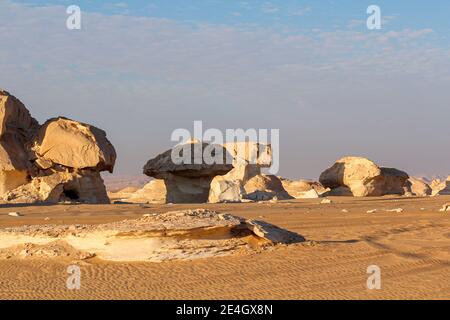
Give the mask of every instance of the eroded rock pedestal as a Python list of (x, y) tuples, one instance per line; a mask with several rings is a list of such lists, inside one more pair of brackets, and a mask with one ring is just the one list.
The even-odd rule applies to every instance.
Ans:
[(256, 249), (260, 250), (278, 244), (288, 244), (306, 241), (302, 236), (262, 221), (248, 220), (228, 214), (202, 209), (193, 210), (177, 211), (160, 214), (146, 214), (143, 218), (98, 225), (62, 225), (26, 226), (0, 230), (0, 258), (34, 258), (66, 256), (81, 259), (96, 257), (106, 260), (119, 261), (148, 261), (157, 262), (171, 260), (186, 260), (250, 252)]
[[(174, 163), (172, 158), (173, 150), (167, 151), (148, 162), (144, 168), (144, 173), (149, 176), (164, 180), (165, 186), (167, 191), (165, 199), (167, 203), (203, 203), (240, 202), (245, 200), (264, 201), (274, 199), (293, 199), (285, 190), (280, 179), (276, 176), (262, 174), (261, 168), (270, 167), (272, 162), (272, 150), (270, 145), (264, 145), (254, 142), (237, 142), (216, 146), (224, 157), (222, 163), (206, 164), (203, 158), (198, 159), (195, 165), (194, 152), (195, 148), (201, 147), (197, 154), (203, 155), (201, 150), (214, 147), (205, 143), (195, 142), (190, 142), (192, 159), (188, 164), (184, 163), (178, 164)], [(154, 195), (159, 193), (160, 183), (151, 181), (147, 186), (125, 199), (134, 202), (147, 198), (149, 202), (154, 202)]]
[(116, 159), (115, 149), (106, 137), (106, 133), (98, 128), (62, 117), (51, 119), (41, 126), (31, 116), (23, 104), (16, 98), (5, 91), (0, 90), (0, 195), (5, 201), (25, 203), (44, 202), (76, 201), (88, 203), (110, 203), (100, 174), (101, 170), (112, 172)]
[[(208, 144), (199, 142), (189, 142), (185, 145), (190, 149), (190, 156), (187, 157), (187, 161), (180, 163), (176, 163), (173, 158), (173, 149), (169, 150), (148, 161), (144, 168), (144, 174), (159, 179), (163, 179), (167, 190), (166, 197), (166, 202), (171, 203), (205, 203), (208, 199), (211, 183), (214, 177), (228, 173), (234, 167), (230, 164), (227, 164), (227, 150), (220, 146), (223, 157), (221, 163), (208, 163), (203, 156), (203, 150), (209, 146)], [(179, 148), (180, 156), (182, 156), (183, 149)]]

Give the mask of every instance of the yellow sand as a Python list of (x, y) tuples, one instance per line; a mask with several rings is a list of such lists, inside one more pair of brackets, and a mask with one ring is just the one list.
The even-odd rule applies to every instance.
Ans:
[[(376, 198), (356, 199), (344, 197), (332, 198), (333, 204), (320, 204), (320, 199), (290, 201), (275, 203), (203, 205), (76, 205), (0, 207), (0, 227), (17, 226), (28, 224), (96, 224), (141, 217), (144, 213), (161, 212), (200, 207), (231, 213), (247, 218), (263, 220), (298, 233), (311, 240), (303, 244), (283, 246), (251, 255), (238, 255), (186, 261), (155, 263), (132, 263), (106, 262), (96, 258), (80, 261), (67, 257), (40, 259), (33, 258), (0, 260), (0, 298), (27, 299), (215, 299), (438, 299), (450, 299), (450, 212), (438, 212), (443, 204), (450, 201), (450, 196), (433, 198)], [(67, 267), (74, 263), (79, 264), (82, 273), (80, 290), (70, 290), (66, 289)], [(382, 290), (368, 290), (366, 286), (368, 265), (378, 265), (381, 269)], [(24, 217), (11, 217), (7, 214), (13, 211), (22, 213)], [(384, 211), (397, 208), (405, 209), (402, 213)], [(377, 208), (375, 214), (366, 212)]]

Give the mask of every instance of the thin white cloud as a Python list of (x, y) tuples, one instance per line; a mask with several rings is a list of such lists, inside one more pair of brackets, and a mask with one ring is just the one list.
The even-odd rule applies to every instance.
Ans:
[(267, 2), (263, 4), (261, 8), (262, 12), (270, 14), (272, 14), (276, 13), (280, 11), (280, 8), (276, 5), (272, 3), (268, 2)]
[[(105, 129), (119, 152), (118, 172), (138, 172), (145, 161), (170, 145), (169, 137), (172, 130), (182, 127), (190, 128), (193, 120), (203, 120), (208, 127), (227, 128), (280, 128), (282, 137), (282, 175), (315, 177), (337, 157), (349, 153), (365, 154), (394, 166), (398, 163), (407, 165), (403, 169), (424, 172), (430, 168), (440, 175), (450, 158), (450, 152), (442, 149), (450, 132), (443, 114), (448, 111), (450, 76), (449, 48), (436, 46), (432, 40), (434, 35), (431, 29), (366, 32), (350, 30), (280, 33), (275, 30), (243, 26), (237, 27), (202, 24), (185, 24), (165, 19), (124, 16), (109, 16), (82, 12), (82, 31), (68, 31), (65, 26), (65, 7), (55, 6), (33, 8), (2, 1), (0, 9), (0, 86), (21, 97), (40, 121), (59, 114), (97, 125)], [(422, 153), (440, 156), (424, 160)], [(430, 143), (430, 126), (432, 126), (434, 143)]]
[(308, 13), (312, 11), (312, 7), (310, 6), (303, 6), (305, 7), (298, 8), (293, 10), (290, 14), (290, 15), (297, 16), (303, 16)]

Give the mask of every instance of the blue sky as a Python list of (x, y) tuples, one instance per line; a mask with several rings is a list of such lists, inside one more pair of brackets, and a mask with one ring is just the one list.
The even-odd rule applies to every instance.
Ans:
[(181, 0), (155, 0), (151, 1), (143, 0), (121, 1), (67, 0), (20, 0), (19, 2), (40, 6), (53, 4), (60, 5), (77, 4), (85, 11), (106, 14), (120, 14), (164, 18), (187, 22), (209, 23), (233, 25), (240, 24), (254, 24), (259, 26), (307, 28), (333, 29), (347, 26), (349, 21), (366, 19), (365, 9), (371, 4), (375, 4), (381, 7), (383, 15), (391, 18), (389, 28), (412, 28), (416, 29), (431, 28), (443, 34), (450, 32), (450, 2), (446, 0), (422, 1), (394, 0), (325, 0), (317, 1), (283, 0), (262, 1), (254, 0), (195, 0), (191, 1)]
[[(316, 178), (337, 159), (346, 155), (365, 156), (384, 166), (396, 167), (414, 175), (449, 175), (450, 168), (448, 112), (450, 105), (450, 1), (361, 0), (311, 1), (222, 1), (216, 0), (174, 1), (1, 0), (0, 8), (0, 86), (20, 98), (41, 123), (54, 116), (61, 115), (98, 126), (107, 132), (119, 155), (116, 170), (117, 174), (138, 174), (145, 162), (173, 145), (169, 137), (178, 127), (192, 130), (193, 120), (202, 120), (205, 128), (254, 128), (280, 129), (281, 149), (281, 175), (294, 178)], [(370, 31), (365, 27), (369, 3), (381, 6), (383, 30)], [(66, 6), (78, 4), (82, 10), (82, 30), (66, 29)]]

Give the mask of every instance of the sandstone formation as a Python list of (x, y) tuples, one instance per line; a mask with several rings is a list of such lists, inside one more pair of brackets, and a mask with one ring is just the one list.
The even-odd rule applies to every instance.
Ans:
[(28, 111), (20, 101), (5, 91), (0, 91), (0, 143), (0, 195), (5, 201), (25, 203), (44, 202), (77, 201), (91, 203), (105, 203), (109, 202), (100, 172), (106, 170), (112, 172), (116, 157), (115, 149), (107, 139), (104, 131), (92, 126), (61, 117), (48, 120), (44, 125), (40, 126), (36, 120), (31, 117)]
[(325, 187), (332, 189), (331, 192), (335, 189), (339, 188), (339, 192), (342, 193), (349, 191), (354, 197), (381, 196), (391, 194), (397, 194), (402, 195), (408, 192), (406, 182), (409, 177), (407, 173), (393, 168), (380, 168), (373, 162), (365, 158), (357, 157), (346, 157), (339, 160), (331, 167), (322, 173), (320, 177), (320, 183)]
[[(163, 179), (167, 191), (166, 198), (166, 202), (171, 203), (202, 203), (207, 202), (210, 190), (211, 182), (216, 175), (224, 175), (234, 168), (231, 164), (227, 164), (227, 157), (229, 157), (226, 150), (221, 146), (211, 146), (207, 144), (196, 141), (192, 141), (167, 151), (148, 161), (144, 168), (144, 174), (159, 179)], [(217, 147), (222, 153), (222, 163), (215, 163), (209, 164), (204, 157), (205, 148)], [(180, 164), (173, 161), (173, 153), (182, 156), (186, 150), (190, 151), (190, 156), (186, 157), (187, 161), (183, 160)]]
[(41, 225), (25, 226), (0, 230), (0, 259), (5, 257), (28, 258), (50, 258), (62, 255), (77, 259), (87, 259), (93, 257), (114, 261), (146, 261), (159, 262), (173, 260), (187, 260), (226, 255), (237, 253), (254, 252), (252, 248), (260, 250), (279, 244), (288, 244), (305, 241), (302, 236), (262, 221), (248, 220), (228, 214), (202, 209), (169, 212), (160, 214), (147, 214), (139, 219), (96, 225)]

